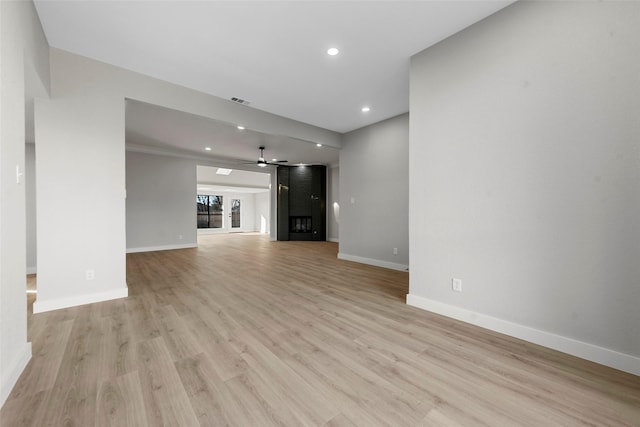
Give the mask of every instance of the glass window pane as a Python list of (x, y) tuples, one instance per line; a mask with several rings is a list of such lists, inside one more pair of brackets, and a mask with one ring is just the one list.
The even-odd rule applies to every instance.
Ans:
[(240, 226), (240, 200), (238, 199), (232, 199), (231, 214), (231, 227), (234, 228), (239, 228)]
[(222, 228), (223, 224), (223, 196), (209, 195), (197, 195), (197, 228)]
[(197, 212), (200, 213), (208, 213), (209, 196), (203, 195), (197, 195)]
[(197, 217), (197, 228), (209, 228), (209, 217), (208, 215), (198, 214)]

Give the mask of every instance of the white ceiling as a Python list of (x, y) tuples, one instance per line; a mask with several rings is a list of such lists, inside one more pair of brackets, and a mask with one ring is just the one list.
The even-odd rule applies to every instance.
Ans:
[[(313, 143), (281, 135), (269, 135), (247, 129), (239, 131), (236, 126), (224, 122), (133, 100), (126, 100), (126, 140), (128, 149), (141, 151), (162, 152), (157, 149), (185, 154), (228, 167), (261, 170), (255, 163), (261, 154), (257, 147), (265, 146), (264, 155), (266, 161), (270, 162), (274, 159), (288, 161), (287, 165), (302, 164), (320, 164), (337, 166), (339, 157), (339, 150), (328, 146), (318, 147)], [(212, 151), (204, 151), (207, 146)]]
[[(238, 97), (251, 101), (251, 107), (342, 133), (403, 113), (408, 111), (409, 77), (409, 57), (510, 4), (514, 0), (383, 1), (171, 1), (36, 0), (35, 4), (50, 46), (62, 49), (224, 98)], [(329, 57), (325, 51), (332, 46), (340, 48), (340, 55)], [(372, 110), (364, 115), (359, 108), (368, 104)]]

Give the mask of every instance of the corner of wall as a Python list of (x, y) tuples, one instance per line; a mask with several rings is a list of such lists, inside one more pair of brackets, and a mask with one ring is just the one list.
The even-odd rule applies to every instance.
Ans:
[(125, 286), (117, 289), (112, 289), (108, 291), (82, 295), (44, 300), (36, 300), (33, 305), (33, 313), (35, 314), (60, 309), (106, 301), (128, 297), (128, 288), (125, 283)]
[(380, 267), (401, 271), (408, 272), (409, 270), (409, 266), (404, 264), (395, 263), (382, 260), (375, 259), (357, 256), (339, 252), (337, 256), (338, 259), (355, 262)]
[(2, 370), (0, 388), (0, 407), (1, 409), (6, 400), (32, 356), (32, 348), (30, 342), (25, 342), (20, 350), (15, 352), (14, 358), (7, 368)]

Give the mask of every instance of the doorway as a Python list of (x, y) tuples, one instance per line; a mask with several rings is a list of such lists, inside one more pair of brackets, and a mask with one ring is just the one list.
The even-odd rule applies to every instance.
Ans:
[(233, 198), (231, 201), (231, 211), (229, 214), (230, 219), (231, 231), (239, 231), (242, 229), (241, 224), (241, 199)]
[(197, 165), (197, 195), (198, 235), (207, 234), (249, 232), (270, 233), (270, 212), (271, 208), (270, 187), (271, 176), (269, 172), (257, 172), (210, 166)]

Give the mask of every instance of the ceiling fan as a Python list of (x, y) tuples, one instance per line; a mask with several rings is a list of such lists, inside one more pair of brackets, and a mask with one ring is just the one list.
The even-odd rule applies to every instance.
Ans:
[(255, 164), (259, 167), (265, 167), (268, 165), (279, 165), (284, 163), (288, 163), (288, 160), (278, 160), (271, 162), (266, 161), (264, 157), (264, 153), (265, 147), (260, 145), (259, 149), (260, 151), (260, 155), (258, 159), (255, 163), (253, 162), (248, 162), (248, 164)]

